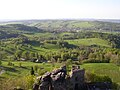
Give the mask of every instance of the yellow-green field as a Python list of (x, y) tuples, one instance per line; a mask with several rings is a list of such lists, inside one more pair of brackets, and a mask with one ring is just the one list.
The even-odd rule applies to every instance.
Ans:
[(69, 44), (73, 44), (79, 46), (80, 45), (84, 45), (88, 46), (95, 45), (101, 46), (110, 47), (109, 42), (108, 41), (97, 38), (87, 38), (89, 39), (85, 38), (87, 39), (80, 39), (70, 40), (66, 40)]

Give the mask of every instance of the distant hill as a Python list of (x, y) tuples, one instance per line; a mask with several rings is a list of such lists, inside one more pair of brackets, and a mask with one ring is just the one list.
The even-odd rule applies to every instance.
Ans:
[(120, 23), (120, 20), (118, 19), (100, 19), (97, 21), (107, 22), (116, 23)]
[(0, 30), (5, 31), (6, 29), (6, 31), (10, 30), (14, 30), (25, 31), (36, 32), (41, 31), (43, 30), (36, 28), (38, 27), (28, 26), (27, 26), (23, 24), (9, 24), (5, 25), (1, 25), (0, 27)]
[[(120, 32), (120, 20), (109, 20), (109, 19), (104, 20), (100, 19), (102, 20), (96, 20), (92, 19), (94, 20), (30, 20), (14, 21), (7, 21), (9, 22), (1, 23), (0, 25), (4, 25), (8, 24), (13, 26), (14, 27), (20, 27), (18, 28), (22, 27), (21, 31), (22, 29), (23, 31), (23, 26), (25, 30), (26, 30), (26, 27), (28, 32), (30, 29), (30, 32), (33, 28), (34, 31), (40, 31), (36, 29), (38, 28), (41, 29), (43, 29), (47, 31), (85, 31), (83, 30), (89, 31), (93, 31), (108, 32)], [(29, 27), (31, 28), (27, 27), (27, 26), (31, 26)], [(14, 26), (12, 25), (15, 24)], [(28, 25), (26, 26), (23, 25)], [(36, 26), (37, 28), (35, 28)], [(19, 25), (16, 25), (17, 24)]]
[(39, 28), (39, 29), (36, 27), (31, 26), (27, 26), (23, 24), (7, 24), (5, 25), (0, 25), (0, 39), (14, 38), (18, 37), (20, 34), (25, 33), (34, 33), (35, 31), (35, 33), (39, 32), (43, 32), (43, 30)]

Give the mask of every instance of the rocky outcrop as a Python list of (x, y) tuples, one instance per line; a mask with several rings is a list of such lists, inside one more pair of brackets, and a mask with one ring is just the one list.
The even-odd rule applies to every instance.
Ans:
[(68, 76), (67, 73), (66, 66), (64, 66), (60, 68), (49, 73), (50, 72), (45, 73), (43, 76), (37, 77), (38, 83), (35, 83), (33, 86), (33, 90), (111, 90), (111, 86), (113, 84), (108, 82), (104, 82), (88, 83), (84, 82), (85, 76), (84, 78), (85, 71), (84, 69), (80, 69), (80, 67), (78, 66), (72, 66), (72, 68), (70, 73)]
[[(41, 77), (38, 78), (38, 82), (39, 81), (37, 85), (36, 82), (33, 86), (33, 90), (71, 90), (69, 89), (74, 90), (76, 86), (74, 85), (79, 84), (77, 85), (85, 83), (84, 82), (84, 70), (79, 68), (75, 66), (73, 67), (71, 71), (71, 75), (67, 75), (67, 73), (66, 66), (64, 66), (60, 68), (51, 72), (52, 73), (48, 73), (48, 72)], [(74, 79), (78, 78), (78, 81), (74, 80)], [(79, 81), (80, 79), (80, 83), (78, 83)], [(79, 86), (76, 87), (79, 88)]]

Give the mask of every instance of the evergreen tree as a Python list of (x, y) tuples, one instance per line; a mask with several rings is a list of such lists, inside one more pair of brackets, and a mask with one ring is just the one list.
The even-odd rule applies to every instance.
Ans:
[(0, 59), (0, 61), (0, 66), (2, 63)]
[(31, 75), (34, 75), (34, 70), (32, 66), (31, 68), (31, 72), (30, 70)]

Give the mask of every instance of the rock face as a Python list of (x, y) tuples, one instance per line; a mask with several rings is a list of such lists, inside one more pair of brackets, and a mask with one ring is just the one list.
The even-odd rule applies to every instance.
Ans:
[(80, 69), (80, 67), (78, 66), (73, 66), (70, 74), (70, 81), (71, 85), (70, 85), (72, 90), (85, 90), (84, 86), (85, 82), (84, 84), (84, 78), (85, 70), (84, 69)]
[(85, 80), (84, 81), (85, 76), (84, 78), (85, 71), (84, 69), (80, 69), (80, 67), (78, 66), (72, 66), (72, 68), (70, 73), (68, 76), (67, 73), (66, 66), (64, 66), (60, 68), (51, 72), (52, 73), (46, 73), (42, 76), (37, 77), (38, 83), (35, 83), (33, 86), (33, 90), (112, 90), (111, 87), (112, 83), (107, 82), (103, 82), (89, 83), (84, 82)]
[(80, 69), (80, 67), (78, 66), (73, 66), (71, 72), (70, 76), (69, 74), (68, 76), (67, 73), (66, 66), (64, 66), (59, 69), (52, 71), (54, 72), (44, 74), (40, 79), (39, 77), (39, 82), (40, 80), (39, 84), (34, 84), (33, 86), (33, 90), (82, 90), (81, 88), (83, 87), (80, 87), (85, 85), (83, 85), (84, 83), (84, 77), (85, 71), (84, 69)]

